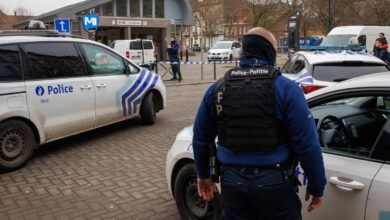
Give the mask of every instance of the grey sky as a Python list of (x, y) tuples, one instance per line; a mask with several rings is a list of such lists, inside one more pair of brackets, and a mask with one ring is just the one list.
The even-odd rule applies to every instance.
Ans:
[(29, 9), (32, 13), (34, 15), (39, 15), (46, 12), (66, 6), (72, 4), (80, 2), (85, 0), (0, 0), (0, 9), (4, 10), (6, 14), (12, 14), (14, 9), (21, 6), (22, 7)]

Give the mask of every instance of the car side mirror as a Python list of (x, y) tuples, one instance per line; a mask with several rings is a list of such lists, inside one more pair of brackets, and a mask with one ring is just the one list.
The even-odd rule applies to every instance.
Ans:
[(126, 66), (126, 70), (125, 70), (127, 75), (134, 74), (138, 73), (139, 72), (138, 69), (133, 66), (134, 65), (129, 64)]

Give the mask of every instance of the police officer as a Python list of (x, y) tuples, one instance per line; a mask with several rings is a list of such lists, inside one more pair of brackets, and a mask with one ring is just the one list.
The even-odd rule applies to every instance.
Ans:
[(279, 71), (274, 68), (276, 56), (276, 41), (273, 35), (268, 30), (261, 28), (253, 28), (243, 37), (240, 67), (228, 71), (223, 78), (219, 80), (210, 87), (205, 94), (198, 110), (193, 129), (194, 133), (193, 146), (198, 182), (198, 193), (206, 201), (212, 200), (216, 189), (214, 182), (210, 178), (209, 164), (210, 158), (209, 144), (214, 142), (218, 136), (217, 160), (222, 164), (221, 189), (221, 196), (225, 219), (301, 219), (301, 203), (296, 193), (296, 185), (287, 171), (292, 158), (297, 158), (305, 172), (308, 182), (306, 196), (306, 200), (311, 200), (307, 211), (311, 211), (321, 205), (323, 193), (326, 182), (323, 161), (314, 120), (301, 89), (292, 81), (280, 75)]
[(182, 79), (180, 68), (180, 64), (179, 53), (180, 45), (177, 43), (175, 38), (171, 38), (171, 43), (169, 44), (167, 49), (168, 53), (169, 61), (174, 63), (171, 65), (173, 76), (173, 78), (169, 80), (177, 80), (181, 83)]

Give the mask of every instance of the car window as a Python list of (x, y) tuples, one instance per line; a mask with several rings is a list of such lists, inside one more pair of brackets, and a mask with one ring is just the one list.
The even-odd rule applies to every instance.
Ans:
[(17, 46), (15, 45), (11, 45), (7, 46), (0, 46), (0, 82), (5, 82), (22, 80), (22, 74), (20, 58), (19, 50)]
[(144, 50), (145, 49), (153, 49), (153, 45), (151, 41), (143, 41)]
[(385, 65), (364, 64), (359, 62), (359, 63), (332, 63), (324, 65), (314, 65), (313, 76), (314, 78), (321, 81), (336, 82), (343, 81), (348, 79), (366, 75), (374, 73), (384, 72), (388, 71)]
[(281, 69), (282, 73), (295, 74), (299, 73), (301, 71), (305, 68), (305, 61), (298, 55), (294, 55), (296, 56), (291, 57), (285, 64)]
[(86, 55), (90, 66), (94, 75), (113, 75), (124, 74), (125, 72), (125, 67), (122, 58), (114, 53), (104, 48), (89, 44), (82, 44), (82, 48), (84, 49)]
[(131, 42), (130, 43), (130, 49), (133, 50), (142, 50), (142, 46), (141, 41), (133, 41)]
[(26, 79), (40, 79), (55, 78), (72, 77), (85, 76), (86, 72), (81, 58), (78, 54), (75, 45), (72, 43), (54, 43), (48, 42), (50, 43), (39, 43), (23, 44), (23, 48), (27, 56), (29, 71), (26, 75)]
[(381, 111), (378, 107), (378, 101), (384, 98), (380, 96), (358, 96), (344, 99), (336, 99), (311, 108), (311, 111), (316, 121), (322, 150), (325, 152), (338, 154), (348, 156), (355, 156), (369, 158), (370, 154), (383, 127), (390, 116), (390, 111), (386, 112)]
[(375, 147), (372, 152), (371, 157), (375, 159), (382, 160), (389, 162), (390, 162), (390, 120), (388, 120), (381, 133), (375, 145)]

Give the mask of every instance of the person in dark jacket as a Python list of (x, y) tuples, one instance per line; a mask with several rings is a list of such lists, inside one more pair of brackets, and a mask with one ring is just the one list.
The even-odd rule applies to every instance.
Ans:
[(295, 174), (289, 176), (286, 167), (295, 168), (296, 164), (291, 162), (293, 157), (298, 159), (308, 178), (306, 200), (312, 199), (307, 209), (311, 211), (321, 206), (326, 182), (325, 171), (317, 131), (314, 120), (302, 91), (296, 83), (283, 76), (274, 67), (276, 59), (276, 39), (268, 30), (261, 28), (253, 28), (243, 37), (240, 67), (228, 71), (224, 76), (208, 88), (200, 104), (193, 127), (193, 147), (195, 164), (198, 180), (197, 184), (199, 196), (207, 201), (213, 200), (216, 189), (215, 183), (211, 180), (209, 167), (211, 151), (209, 147), (218, 136), (217, 159), (222, 166), (221, 185), (221, 196), (225, 219), (301, 219), (301, 203), (296, 191)]
[(376, 38), (374, 49), (373, 48), (374, 56), (375, 56), (382, 60), (387, 64), (388, 64), (388, 52), (386, 48), (383, 48), (383, 39), (379, 38), (377, 40)]
[(172, 62), (171, 64), (173, 76), (174, 77), (170, 80), (177, 80), (180, 82), (182, 81), (182, 77), (180, 69), (180, 64), (179, 53), (180, 47), (178, 43), (176, 42), (175, 38), (171, 38), (171, 41), (167, 49), (168, 53), (169, 61)]
[(379, 37), (382, 41), (382, 46), (380, 48), (386, 49), (387, 51), (388, 47), (388, 43), (384, 33), (380, 33), (379, 36)]

